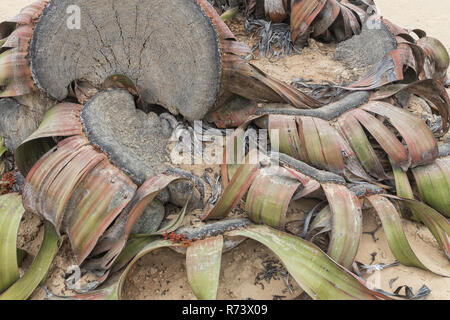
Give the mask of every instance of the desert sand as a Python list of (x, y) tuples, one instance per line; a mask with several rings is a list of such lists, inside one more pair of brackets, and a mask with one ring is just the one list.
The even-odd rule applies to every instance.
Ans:
[[(450, 49), (450, 33), (447, 31), (450, 30), (450, 1), (446, 0), (375, 0), (381, 14), (386, 18), (390, 19), (397, 24), (403, 27), (411, 29), (418, 28), (425, 30), (428, 34), (441, 40)], [(2, 0), (0, 3), (0, 22), (17, 14), (20, 9), (32, 2), (32, 0)]]

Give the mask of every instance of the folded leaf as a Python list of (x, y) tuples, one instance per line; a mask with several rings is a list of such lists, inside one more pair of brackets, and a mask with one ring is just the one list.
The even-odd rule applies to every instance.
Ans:
[(396, 128), (403, 138), (408, 148), (408, 151), (411, 158), (411, 166), (414, 167), (433, 162), (438, 156), (438, 148), (437, 141), (428, 126), (418, 117), (404, 110), (386, 103), (380, 102), (370, 102), (362, 107), (365, 110), (387, 118), (394, 127)]
[(433, 164), (417, 167), (412, 170), (421, 198), (426, 203), (446, 216), (450, 218), (450, 156), (436, 159), (436, 160)]
[(446, 90), (442, 83), (439, 81), (429, 79), (417, 81), (410, 84), (396, 84), (383, 87), (378, 91), (372, 94), (372, 100), (380, 100), (385, 99), (403, 91), (409, 92), (417, 95), (430, 101), (433, 105), (431, 106), (434, 112), (438, 113), (442, 118), (442, 129), (444, 133), (448, 131), (450, 123), (449, 124), (450, 116), (450, 99)]
[(277, 166), (271, 166), (269, 167), (260, 169), (248, 193), (246, 201), (246, 211), (252, 221), (258, 224), (265, 224), (275, 228), (279, 228), (284, 229), (286, 221), (286, 212), (294, 194), (299, 187), (301, 183), (294, 175), (284, 168)]
[(378, 179), (382, 179), (386, 178), (386, 174), (380, 161), (368, 139), (360, 123), (350, 112), (340, 117), (338, 121), (341, 130), (344, 136), (357, 156), (362, 165), (367, 172)]
[(23, 194), (23, 203), (25, 208), (34, 213), (42, 216), (53, 223), (58, 233), (61, 233), (60, 227), (63, 221), (65, 209), (76, 188), (86, 175), (95, 168), (95, 166), (106, 159), (105, 155), (96, 151), (89, 143), (87, 139), (80, 136), (75, 136), (66, 139), (59, 143), (57, 147), (46, 154), (37, 162), (28, 175), (25, 184)]
[(240, 165), (238, 169), (224, 191), (222, 195), (214, 206), (208, 205), (205, 208), (202, 218), (202, 220), (223, 218), (237, 205), (249, 188), (258, 173), (259, 165), (259, 161), (254, 161), (257, 163), (249, 163), (250, 158), (254, 160), (257, 155), (257, 150), (252, 150), (247, 156), (244, 164)]
[(326, 121), (315, 117), (300, 116), (296, 117), (285, 115), (269, 115), (269, 124), (270, 134), (274, 130), (278, 130), (279, 136), (279, 151), (290, 156), (319, 168), (343, 175), (344, 171), (344, 162), (340, 142), (337, 131)]
[(407, 150), (403, 144), (398, 140), (394, 133), (389, 130), (381, 121), (367, 112), (358, 108), (357, 110), (352, 111), (352, 115), (363, 125), (376, 140), (393, 161), (404, 170), (408, 169), (410, 165), (410, 158)]
[(294, 43), (296, 39), (306, 33), (306, 32), (311, 24), (320, 12), (325, 6), (326, 0), (293, 0), (291, 6), (291, 28), (292, 40)]
[(107, 161), (102, 161), (90, 172), (86, 176), (80, 184), (75, 189), (69, 201), (63, 214), (65, 218), (65, 231), (68, 235), (73, 249), (79, 265), (83, 262), (94, 248), (98, 240), (101, 236), (131, 200), (137, 188), (128, 176)]
[(52, 148), (54, 144), (51, 140), (52, 137), (65, 137), (82, 134), (82, 126), (80, 120), (81, 105), (70, 103), (63, 103), (58, 105), (47, 111), (38, 129), (17, 148), (15, 155), (16, 164), (23, 175), (26, 176), (37, 160)]

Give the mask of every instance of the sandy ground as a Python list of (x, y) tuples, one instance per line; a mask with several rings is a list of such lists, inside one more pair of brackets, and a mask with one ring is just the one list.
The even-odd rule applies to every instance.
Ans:
[(0, 3), (0, 21), (3, 21), (16, 15), (20, 10), (22, 8), (33, 2), (32, 0), (2, 0)]
[[(302, 292), (291, 278), (283, 277), (283, 270), (279, 268), (273, 279), (269, 282), (256, 283), (255, 278), (260, 272), (267, 271), (267, 263), (275, 260), (272, 253), (256, 242), (247, 241), (239, 247), (223, 256), (219, 299), (293, 299)], [(195, 299), (186, 281), (184, 256), (168, 250), (161, 250), (140, 260), (127, 283), (125, 293), (126, 297), (132, 299)], [(254, 62), (262, 69), (278, 78), (288, 82), (299, 76), (312, 79), (317, 82), (328, 80), (336, 82), (353, 78), (353, 72), (332, 60), (334, 47), (312, 42), (312, 46), (303, 50), (302, 55), (285, 58), (272, 64), (264, 59)], [(383, 15), (403, 27), (421, 28), (442, 41), (450, 48), (450, 22), (448, 18), (450, 11), (450, 0), (430, 0), (426, 2), (422, 0), (377, 0)], [(392, 293), (399, 285), (410, 285), (416, 293), (424, 283), (433, 291), (428, 299), (450, 299), (450, 279), (437, 276), (432, 273), (413, 268), (401, 266), (384, 270), (370, 278), (383, 289)], [(403, 221), (407, 236), (418, 255), (434, 265), (449, 271), (449, 264), (429, 231), (422, 226), (413, 222)], [(382, 228), (375, 233), (375, 238), (364, 233), (357, 260), (363, 264), (379, 263), (391, 264), (395, 260), (388, 247)], [(42, 223), (40, 219), (31, 215), (25, 215), (19, 236), (19, 245), (30, 253), (30, 257), (25, 261), (24, 267), (30, 264), (39, 247), (42, 236)], [(60, 251), (45, 283), (55, 294), (65, 295), (72, 293), (64, 287), (64, 273), (73, 261), (66, 241)], [(16, 14), (20, 8), (32, 1), (29, 0), (0, 0), (0, 21)], [(372, 212), (364, 212), (364, 232), (372, 231), (380, 224), (378, 219)], [(43, 289), (37, 289), (32, 299), (42, 299), (44, 295)], [(292, 211), (302, 214), (302, 210), (297, 210), (294, 203)], [(315, 65), (314, 71), (310, 66)]]

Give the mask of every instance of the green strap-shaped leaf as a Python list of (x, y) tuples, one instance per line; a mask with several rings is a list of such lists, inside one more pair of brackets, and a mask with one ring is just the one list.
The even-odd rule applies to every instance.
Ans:
[[(141, 258), (151, 252), (157, 249), (171, 247), (177, 245), (168, 240), (157, 240), (153, 237), (152, 239), (145, 239), (146, 240), (150, 241), (145, 247), (141, 249), (131, 262), (127, 265), (126, 269), (122, 273), (118, 281), (109, 286), (88, 293), (67, 297), (62, 297), (54, 296), (50, 294), (47, 298), (51, 300), (120, 300), (122, 296), (123, 287), (126, 281), (127, 277), (129, 273), (132, 269), (135, 263)], [(143, 238), (136, 240), (144, 240)]]
[(353, 275), (344, 268), (336, 263), (317, 247), (309, 242), (265, 226), (253, 226), (246, 229), (232, 231), (228, 235), (235, 236), (242, 236), (247, 237), (262, 243), (270, 249), (281, 259), (288, 271), (306, 293), (314, 299), (320, 299), (324, 300), (331, 299), (376, 299), (376, 297), (387, 298), (387, 297), (369, 289)]
[(119, 270), (127, 265), (127, 263), (131, 261), (136, 255), (148, 245), (160, 237), (156, 236), (148, 236), (146, 237), (142, 237), (130, 240), (120, 254), (116, 260), (113, 265), (113, 272)]
[(430, 230), (438, 242), (442, 247), (446, 255), (450, 260), (450, 222), (438, 212), (430, 207), (418, 201), (412, 200), (403, 200), (407, 205), (421, 220)]
[(188, 281), (194, 293), (199, 300), (215, 300), (217, 296), (219, 281), (221, 262), (223, 243), (223, 236), (218, 236), (218, 237), (197, 241), (188, 247), (186, 255), (186, 265)]
[(243, 123), (229, 136), (227, 136), (226, 142), (223, 155), (223, 162), (221, 171), (222, 173), (222, 183), (225, 188), (228, 184), (233, 177), (238, 169), (245, 158), (245, 145), (246, 147), (245, 131), (248, 126), (252, 121), (257, 119), (262, 116), (251, 116)]
[(259, 167), (259, 161), (254, 161), (257, 163), (249, 163), (249, 160), (257, 158), (257, 152), (254, 148), (246, 157), (245, 164), (241, 164), (221, 196), (216, 204), (212, 207), (209, 205), (205, 206), (204, 212), (201, 220), (215, 219), (224, 218), (239, 202), (247, 191), (257, 175)]
[(446, 268), (447, 272), (436, 270), (435, 266), (426, 264), (419, 259), (410, 245), (403, 230), (400, 215), (394, 205), (385, 197), (381, 195), (374, 195), (367, 198), (379, 216), (381, 220), (388, 244), (396, 259), (404, 265), (412, 267), (416, 267), (433, 272), (439, 275), (448, 277), (450, 274), (450, 269)]
[(336, 184), (327, 183), (321, 185), (329, 202), (332, 215), (331, 222), (332, 231), (330, 244), (328, 254), (337, 262), (346, 268), (351, 268), (356, 256), (362, 235), (362, 212), (359, 200), (354, 193), (344, 186)]
[(190, 197), (177, 217), (172, 220), (169, 224), (156, 232), (151, 234), (135, 234), (130, 237), (131, 241), (129, 241), (118, 257), (113, 266), (113, 271), (121, 269), (123, 267), (130, 261), (143, 249), (148, 245), (158, 239), (158, 236), (163, 234), (172, 232), (176, 230), (180, 227), (184, 220), (190, 200)]
[(24, 276), (13, 284), (13, 285), (0, 296), (0, 300), (23, 300), (27, 299), (44, 279), (46, 276), (51, 266), (53, 260), (58, 250), (58, 237), (54, 227), (50, 222), (46, 221), (44, 224), (45, 228), (44, 239), (38, 254), (33, 263)]
[(384, 195), (386, 196), (400, 201), (406, 205), (420, 221), (426, 225), (444, 251), (444, 252), (450, 260), (450, 222), (443, 216), (438, 212), (432, 208), (421, 202), (416, 200), (401, 198), (389, 195)]
[(21, 219), (25, 211), (22, 205), (22, 197), (18, 194), (9, 194), (0, 197), (0, 293), (1, 293), (10, 287), (20, 277), (19, 272), (17, 256), (17, 235)]
[[(336, 263), (312, 243), (265, 226), (254, 225), (245, 229), (232, 231), (226, 234), (232, 236), (241, 236), (250, 238), (260, 242), (272, 250), (283, 262), (290, 273), (299, 284), (309, 295), (315, 299), (374, 299), (378, 298), (389, 299), (389, 297), (369, 289), (354, 275)], [(213, 296), (212, 284), (217, 282), (218, 275), (220, 268), (221, 245), (224, 239), (219, 238), (205, 240), (214, 242), (208, 243), (201, 241), (193, 245), (198, 246), (187, 250), (194, 250), (187, 254), (192, 258), (196, 254), (196, 260), (203, 261), (211, 258), (207, 264), (206, 273), (195, 275), (196, 280), (191, 276), (190, 282), (209, 282), (199, 290), (194, 289), (199, 298), (209, 298)], [(86, 294), (65, 298), (88, 300), (120, 299), (124, 284), (129, 273), (137, 261), (147, 254), (157, 249), (178, 246), (167, 240), (154, 240), (141, 250), (127, 266), (117, 283), (109, 287)], [(189, 262), (188, 270), (194, 267)], [(206, 279), (208, 274), (212, 274), (212, 278)], [(209, 288), (206, 294), (204, 288)]]

